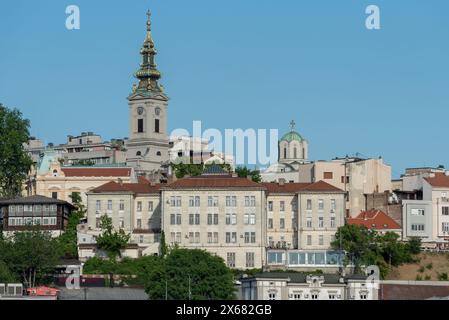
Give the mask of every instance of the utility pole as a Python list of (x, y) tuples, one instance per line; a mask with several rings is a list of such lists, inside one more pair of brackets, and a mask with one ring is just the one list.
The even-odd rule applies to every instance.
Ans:
[(191, 278), (189, 274), (188, 278), (188, 282), (189, 280), (188, 285), (189, 296), (188, 300), (191, 300)]
[(168, 293), (167, 278), (165, 281), (165, 300), (168, 300)]

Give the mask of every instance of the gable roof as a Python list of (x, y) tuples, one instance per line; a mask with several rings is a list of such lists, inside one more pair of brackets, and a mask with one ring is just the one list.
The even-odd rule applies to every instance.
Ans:
[(285, 183), (281, 184), (277, 183), (261, 183), (266, 187), (269, 194), (273, 194), (277, 193), (281, 194), (288, 193), (313, 192), (334, 192), (343, 193), (344, 191), (330, 184), (320, 180), (320, 181), (312, 183)]
[(130, 177), (132, 173), (132, 168), (110, 168), (106, 167), (102, 168), (96, 167), (88, 167), (66, 168), (61, 168), (61, 169), (66, 177)]
[(449, 188), (449, 176), (448, 176), (444, 173), (435, 173), (434, 177), (426, 177), (424, 178), (432, 187)]
[(378, 230), (382, 230), (401, 229), (401, 226), (394, 220), (381, 210), (373, 209), (372, 210), (361, 212), (357, 217), (353, 218), (348, 218), (347, 221), (348, 224), (359, 225), (363, 225), (370, 229)]
[(22, 197), (18, 197), (10, 199), (5, 199), (0, 201), (0, 204), (65, 204), (71, 206), (73, 206), (71, 204), (65, 201), (51, 198), (39, 195), (32, 195), (34, 196)]
[(90, 191), (90, 193), (100, 193), (121, 192), (137, 194), (152, 194), (159, 193), (160, 184), (151, 185), (150, 183), (118, 183), (114, 181), (111, 181), (98, 187)]
[(264, 184), (257, 183), (247, 178), (235, 177), (228, 175), (203, 175), (201, 176), (184, 178), (168, 184), (168, 185), (163, 187), (163, 189), (186, 189), (209, 188), (213, 189), (216, 188), (244, 188), (261, 189), (265, 189)]

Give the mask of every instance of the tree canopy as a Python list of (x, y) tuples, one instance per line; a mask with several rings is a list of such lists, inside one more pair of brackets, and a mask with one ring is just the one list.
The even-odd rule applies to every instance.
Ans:
[(5, 197), (10, 198), (15, 197), (21, 194), (24, 182), (30, 170), (32, 164), (32, 160), (24, 148), (24, 144), (28, 142), (29, 138), (29, 129), (30, 123), (28, 119), (23, 119), (22, 114), (18, 109), (9, 109), (0, 103), (0, 197)]
[(261, 182), (260, 170), (252, 170), (246, 167), (237, 167), (235, 170), (235, 171), (239, 177), (251, 177), (252, 181), (259, 183)]
[(111, 259), (114, 259), (121, 256), (121, 250), (125, 248), (127, 244), (130, 239), (130, 234), (126, 234), (123, 229), (115, 230), (112, 223), (112, 219), (105, 215), (101, 217), (100, 225), (102, 232), (97, 239), (97, 244), (98, 248), (104, 250)]
[(174, 299), (178, 300), (183, 299), (201, 300), (222, 299), (233, 299), (235, 296), (234, 279), (233, 274), (221, 258), (203, 250), (196, 249), (192, 250), (176, 248), (171, 250), (168, 255), (160, 260), (161, 265), (153, 270), (148, 276), (145, 289), (150, 299), (156, 300), (165, 299), (167, 294), (167, 299)]

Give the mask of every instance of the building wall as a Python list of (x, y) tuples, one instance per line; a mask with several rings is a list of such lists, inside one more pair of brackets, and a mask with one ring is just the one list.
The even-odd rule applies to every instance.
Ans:
[[(180, 247), (204, 249), (223, 258), (226, 264), (228, 260), (228, 254), (235, 253), (235, 266), (229, 265), (239, 269), (247, 269), (246, 253), (254, 253), (254, 265), (247, 268), (261, 268), (265, 257), (266, 235), (266, 211), (264, 190), (233, 190), (229, 189), (221, 190), (211, 190), (162, 190), (162, 223), (167, 243), (172, 245), (176, 239), (172, 239), (172, 235), (180, 234)], [(244, 196), (254, 196), (256, 201), (256, 207), (244, 207)], [(244, 224), (244, 213), (254, 213), (256, 218), (255, 224)], [(226, 196), (237, 196), (237, 207), (226, 207)], [(189, 225), (189, 214), (200, 214), (200, 225)], [(226, 213), (236, 213), (236, 225), (226, 225)], [(200, 196), (200, 207), (189, 207), (189, 200), (190, 196)], [(208, 225), (206, 217), (210, 214), (218, 214), (218, 225)], [(171, 225), (170, 214), (181, 214), (181, 225)], [(181, 207), (170, 207), (170, 200), (172, 196), (181, 197)], [(226, 243), (226, 232), (236, 232), (236, 243)], [(244, 238), (247, 232), (255, 232), (255, 243), (245, 243)], [(218, 207), (208, 207), (208, 196), (218, 197)], [(218, 243), (208, 243), (208, 232), (218, 234)], [(200, 233), (200, 239), (198, 243), (191, 243), (190, 234)]]
[[(298, 194), (299, 204), (299, 211), (298, 228), (299, 232), (298, 247), (300, 249), (329, 249), (334, 238), (338, 227), (344, 225), (344, 193), (310, 193), (302, 192)], [(319, 210), (319, 200), (322, 200), (324, 204), (323, 210)], [(319, 227), (319, 218), (322, 217), (324, 222), (323, 227)], [(335, 226), (331, 227), (331, 217), (335, 217)], [(307, 204), (308, 199), (312, 204), (312, 210), (308, 209)], [(331, 206), (332, 200), (335, 200), (335, 209), (332, 210)], [(312, 222), (312, 227), (308, 227), (307, 222), (310, 218)], [(320, 245), (320, 236), (323, 236), (323, 241)], [(311, 245), (308, 241), (309, 236), (311, 237)]]
[[(267, 244), (271, 247), (283, 247), (284, 245), (288, 248), (297, 248), (297, 198), (296, 194), (284, 195), (273, 194), (267, 196)], [(281, 218), (284, 222), (284, 227), (281, 229)], [(284, 210), (281, 209), (281, 203), (284, 203)], [(270, 228), (270, 218), (272, 222), (272, 228)], [(270, 210), (270, 203), (272, 203), (272, 210)]]
[[(402, 226), (403, 239), (406, 240), (410, 239), (412, 237), (417, 237), (421, 238), (423, 242), (434, 241), (433, 221), (434, 221), (432, 209), (432, 201), (414, 200), (402, 200), (403, 217)], [(412, 225), (424, 225), (424, 231), (416, 230), (412, 230)], [(417, 210), (424, 210), (424, 215), (416, 215)]]
[(446, 228), (449, 228), (449, 219), (449, 215), (443, 214), (443, 208), (449, 208), (449, 188), (441, 187), (434, 187), (429, 184), (426, 180), (423, 180), (423, 200), (432, 201), (433, 225), (433, 236), (437, 239), (443, 240), (449, 237), (449, 231), (444, 232), (443, 225), (444, 224), (448, 225)]

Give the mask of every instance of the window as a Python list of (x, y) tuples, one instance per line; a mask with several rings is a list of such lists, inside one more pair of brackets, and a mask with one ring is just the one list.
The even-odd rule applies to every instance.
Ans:
[(367, 293), (360, 293), (360, 299), (363, 300), (367, 300), (368, 296)]
[(137, 219), (137, 228), (140, 229), (142, 228), (142, 220), (141, 219)]
[(31, 205), (24, 205), (24, 207), (23, 211), (26, 212), (32, 212), (33, 210), (33, 206)]
[(209, 213), (207, 219), (207, 224), (210, 225), (217, 225), (218, 223), (218, 214), (213, 214)]
[(227, 213), (226, 216), (226, 224), (229, 225), (235, 225), (237, 222), (237, 217), (235, 213), (229, 214), (231, 213)]
[(159, 119), (155, 119), (155, 132), (158, 133), (160, 132), (160, 121)]
[(449, 207), (447, 206), (443, 206), (442, 209), (442, 215), (449, 215)]
[(335, 211), (336, 209), (336, 200), (335, 199), (331, 199), (331, 211)]
[(58, 197), (58, 192), (52, 192), (52, 197), (53, 199), (57, 199)]
[(306, 210), (312, 210), (312, 201), (311, 199), (307, 199), (306, 206)]
[(144, 131), (143, 126), (144, 122), (143, 124), (143, 119), (138, 119), (137, 122), (137, 132), (139, 133), (143, 133)]
[(285, 229), (285, 218), (280, 218), (280, 229)]
[(141, 151), (137, 151), (136, 154), (136, 156), (140, 157), (142, 155)]
[(237, 241), (237, 236), (236, 232), (226, 232), (226, 243), (236, 243)]
[(233, 252), (228, 252), (227, 255), (227, 266), (231, 268), (234, 268), (235, 266), (235, 253)]
[(173, 207), (181, 207), (181, 197), (179, 196), (171, 196), (170, 199), (170, 205)]
[(445, 232), (449, 232), (449, 222), (443, 222), (442, 225), (442, 231)]
[(256, 217), (255, 213), (251, 213), (250, 216), (250, 223), (251, 225), (255, 225), (256, 223)]
[(412, 224), (411, 227), (412, 231), (424, 231), (425, 229), (425, 228), (424, 224)]
[(414, 215), (424, 216), (425, 214), (425, 210), (423, 209), (418, 209), (414, 208), (412, 209), (411, 210), (411, 214)]
[(331, 228), (335, 228), (336, 226), (336, 220), (335, 216), (331, 216), (333, 217), (330, 217), (330, 226)]
[(142, 203), (143, 202), (139, 201), (137, 203), (137, 212), (142, 212)]
[(276, 300), (276, 293), (272, 292), (271, 291), (268, 295), (268, 300)]
[(145, 236), (141, 235), (139, 237), (139, 243), (142, 243), (140, 244), (144, 243), (144, 237)]
[(256, 233), (254, 232), (250, 232), (250, 243), (255, 243), (256, 241)]
[(124, 228), (124, 218), (122, 217), (120, 217), (119, 222), (119, 228)]
[(323, 235), (319, 235), (319, 245), (324, 245), (324, 236)]
[(101, 211), (101, 200), (96, 200), (96, 211)]
[(246, 267), (249, 268), (254, 268), (254, 264), (255, 256), (254, 252), (247, 252), (246, 255)]
[(58, 176), (58, 172), (55, 168), (55, 170), (53, 170), (53, 177), (57, 177)]
[(119, 203), (119, 211), (124, 211), (124, 200), (120, 200)]
[(285, 202), (284, 201), (280, 201), (280, 210), (281, 212), (285, 211)]
[(311, 295), (311, 299), (313, 300), (317, 300), (319, 295), (319, 294), (315, 292), (316, 293), (312, 293)]
[(108, 211), (112, 211), (112, 200), (108, 200), (107, 203), (107, 209)]
[(269, 229), (273, 229), (273, 220), (274, 219), (270, 218), (268, 220), (268, 227)]
[(324, 217), (320, 216), (319, 218), (318, 216), (318, 227), (320, 228), (324, 228)]
[(208, 207), (218, 207), (218, 197), (216, 196), (208, 196)]
[(329, 296), (329, 300), (336, 300), (337, 298), (337, 294), (335, 293), (331, 293), (330, 291)]
[(199, 225), (200, 223), (200, 214), (189, 214), (189, 224), (192, 225)]
[(245, 207), (249, 207), (250, 205), (250, 197), (249, 196), (245, 196)]
[(250, 199), (250, 203), (251, 207), (255, 207), (256, 205), (256, 198), (255, 196), (251, 196)]
[(287, 148), (284, 148), (284, 159), (288, 158), (287, 157)]
[(180, 225), (181, 223), (181, 214), (171, 214), (170, 217), (170, 224), (173, 225)]
[(307, 235), (307, 245), (312, 245), (312, 236), (311, 235)]
[(308, 228), (312, 228), (312, 217), (307, 217), (306, 220), (306, 227)]
[(333, 172), (323, 172), (323, 179), (333, 179)]
[(273, 211), (273, 203), (274, 202), (270, 201), (268, 203), (268, 211), (271, 211), (269, 212)]
[(341, 176), (341, 183), (349, 183), (349, 175), (348, 177), (347, 175), (345, 180), (345, 176)]
[(323, 199), (319, 199), (318, 202), (318, 209), (319, 211), (323, 211), (324, 209), (324, 201)]
[(100, 228), (101, 226), (101, 218), (96, 218), (96, 228)]
[(149, 201), (148, 204), (148, 210), (149, 212), (153, 212), (153, 201)]

